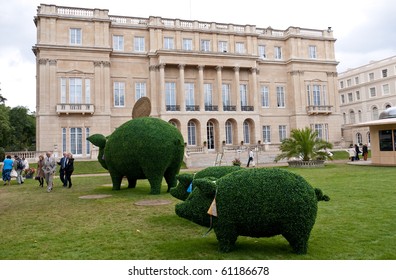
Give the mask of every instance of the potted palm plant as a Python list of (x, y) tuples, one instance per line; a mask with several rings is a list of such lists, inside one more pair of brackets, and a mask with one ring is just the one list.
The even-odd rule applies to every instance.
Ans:
[(313, 167), (324, 166), (324, 162), (328, 159), (332, 160), (332, 154), (326, 150), (332, 148), (332, 144), (322, 139), (318, 138), (318, 133), (307, 127), (302, 129), (292, 129), (290, 137), (283, 140), (280, 146), (281, 153), (275, 158), (275, 163), (283, 159), (287, 159), (290, 167)]

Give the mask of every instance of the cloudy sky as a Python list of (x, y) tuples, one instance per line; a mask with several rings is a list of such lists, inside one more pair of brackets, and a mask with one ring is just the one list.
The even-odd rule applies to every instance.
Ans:
[(62, 6), (109, 9), (109, 15), (145, 17), (154, 16), (225, 23), (251, 24), (263, 29), (269, 26), (275, 29), (286, 29), (290, 26), (317, 29), (326, 29), (332, 27), (334, 36), (337, 40), (335, 46), (336, 58), (339, 63), (337, 68), (338, 72), (364, 65), (374, 60), (379, 60), (396, 55), (396, 2), (392, 0), (333, 0), (329, 1), (315, 0), (278, 0), (274, 1), (252, 0), (235, 1), (225, 0), (146, 0), (142, 1), (108, 0), (7, 0), (0, 0), (2, 11), (0, 20), (0, 87), (2, 96), (7, 98), (6, 105), (11, 107), (20, 106), (25, 106), (35, 112), (35, 58), (32, 49), (36, 42), (36, 28), (33, 21), (40, 3), (51, 4)]

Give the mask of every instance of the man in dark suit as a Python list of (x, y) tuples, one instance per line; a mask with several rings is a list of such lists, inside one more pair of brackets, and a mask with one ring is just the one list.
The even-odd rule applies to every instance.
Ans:
[(60, 164), (60, 180), (62, 181), (63, 187), (66, 187), (67, 185), (67, 181), (65, 179), (65, 168), (67, 164), (67, 153), (65, 152), (64, 151), (63, 156), (58, 163), (59, 166)]

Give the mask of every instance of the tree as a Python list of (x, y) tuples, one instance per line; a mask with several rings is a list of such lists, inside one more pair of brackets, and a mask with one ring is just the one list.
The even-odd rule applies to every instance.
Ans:
[(9, 120), (12, 128), (11, 132), (10, 141), (8, 144), (7, 150), (17, 151), (22, 150), (34, 150), (35, 148), (33, 144), (35, 141), (35, 116), (29, 113), (28, 108), (19, 106), (12, 108), (9, 112)]
[(319, 138), (318, 137), (318, 133), (307, 127), (303, 129), (293, 129), (291, 132), (291, 137), (283, 140), (280, 146), (280, 150), (281, 152), (275, 159), (276, 162), (282, 159), (288, 158), (299, 157), (304, 161), (320, 159), (332, 159), (331, 154), (328, 153), (327, 150), (332, 148), (332, 144)]

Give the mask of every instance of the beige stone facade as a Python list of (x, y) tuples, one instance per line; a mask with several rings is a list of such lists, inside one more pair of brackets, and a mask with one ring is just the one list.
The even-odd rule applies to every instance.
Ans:
[(35, 23), (37, 27), (37, 43), (33, 48), (37, 61), (37, 150), (70, 151), (78, 157), (87, 158), (91, 156), (92, 148), (85, 138), (96, 133), (108, 135), (130, 118), (134, 104), (142, 96), (150, 97), (152, 105), (151, 116), (160, 118), (178, 126), (189, 150), (220, 151), (225, 146), (262, 144), (277, 147), (283, 138), (288, 137), (291, 129), (309, 126), (317, 130), (322, 138), (336, 144), (341, 140), (341, 117), (337, 92), (337, 76), (334, 49), (335, 40), (331, 29), (317, 30), (293, 27), (283, 30), (257, 27), (253, 25), (240, 25), (161, 18), (157, 17), (142, 18), (109, 15), (107, 10), (62, 7), (42, 4), (38, 8)]
[(345, 141), (346, 146), (352, 144), (370, 144), (371, 140), (370, 138), (371, 134), (368, 126), (359, 126), (355, 124), (368, 122), (377, 120), (381, 112), (390, 107), (396, 106), (396, 55), (379, 61), (373, 61), (366, 65), (351, 69), (339, 74), (338, 81), (338, 88), (340, 100), (340, 110), (343, 117), (342, 126), (343, 138)]

